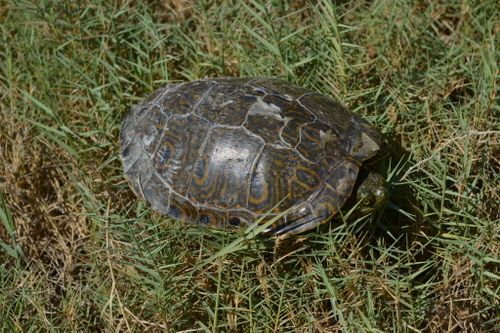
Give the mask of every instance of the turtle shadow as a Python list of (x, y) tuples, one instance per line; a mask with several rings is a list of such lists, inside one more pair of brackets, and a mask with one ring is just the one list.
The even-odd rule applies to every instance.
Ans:
[(385, 137), (387, 158), (381, 160), (379, 167), (380, 172), (387, 176), (388, 181), (387, 185), (389, 190), (389, 200), (383, 210), (373, 216), (373, 221), (366, 226), (364, 232), (369, 232), (370, 236), (367, 241), (373, 244), (383, 240), (387, 243), (389, 243), (401, 250), (410, 251), (415, 248), (415, 242), (421, 242), (423, 235), (435, 235), (436, 231), (430, 223), (426, 223), (423, 211), (423, 204), (418, 200), (415, 189), (411, 185), (411, 181), (408, 177), (409, 170), (416, 162), (411, 160), (411, 154), (400, 145), (401, 139), (397, 134), (393, 133)]

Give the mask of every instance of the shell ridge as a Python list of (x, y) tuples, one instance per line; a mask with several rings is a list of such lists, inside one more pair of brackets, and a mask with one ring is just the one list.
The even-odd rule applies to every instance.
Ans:
[[(124, 169), (124, 173), (127, 174), (128, 174), (128, 170), (129, 172), (135, 164), (141, 159), (143, 155), (141, 151), (140, 150), (138, 155), (136, 152), (136, 158), (131, 161), (130, 163), (124, 159), (123, 158)], [(143, 150), (138, 147), (136, 145), (136, 149)], [(133, 144), (132, 143), (132, 139), (131, 141), (129, 145)]]

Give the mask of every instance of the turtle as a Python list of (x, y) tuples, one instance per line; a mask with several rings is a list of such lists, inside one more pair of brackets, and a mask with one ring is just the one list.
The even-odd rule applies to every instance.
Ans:
[(181, 221), (229, 229), (247, 228), (258, 221), (276, 219), (266, 228), (265, 233), (278, 236), (302, 233), (330, 220), (355, 196), (358, 212), (369, 213), (379, 208), (387, 196), (384, 177), (364, 166), (381, 154), (382, 137), (379, 131), (366, 120), (350, 111), (333, 98), (278, 78), (262, 77), (234, 78), (212, 78), (166, 85), (155, 91), (126, 114), (120, 134), (120, 153), (125, 175), (135, 193), (146, 201), (154, 211)]

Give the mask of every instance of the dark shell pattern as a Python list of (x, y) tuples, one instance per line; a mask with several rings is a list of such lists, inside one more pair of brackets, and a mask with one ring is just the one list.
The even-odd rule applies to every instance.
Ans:
[(125, 118), (121, 133), (121, 154), (125, 171), (135, 193), (143, 197), (155, 211), (183, 221), (228, 228), (245, 227), (257, 220), (270, 219), (278, 214), (282, 216), (266, 231), (272, 234), (298, 233), (311, 229), (335, 215), (350, 196), (361, 164), (378, 153), (381, 139), (378, 131), (365, 120), (347, 110), (331, 98), (279, 79), (269, 78), (221, 78), (202, 80), (165, 86), (159, 89), (143, 102), (131, 110)]

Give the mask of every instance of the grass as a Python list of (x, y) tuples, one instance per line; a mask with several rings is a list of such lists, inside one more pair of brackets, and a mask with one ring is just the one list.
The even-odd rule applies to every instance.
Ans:
[[(326, 1), (261, 2), (257, 1), (98, 1), (73, 2), (9, 0), (0, 3), (0, 260), (0, 331), (87, 331), (338, 332), (495, 332), (499, 328), (500, 284), (500, 168), (498, 84), (499, 8), (495, 1)], [(124, 178), (118, 156), (118, 136), (122, 119), (129, 107), (166, 82), (217, 76), (258, 76), (278, 76), (336, 97), (352, 110), (366, 117), (383, 132), (400, 158), (390, 160), (393, 202), (383, 215), (369, 219), (336, 222), (275, 248), (273, 239), (188, 226), (157, 215), (133, 196)]]

